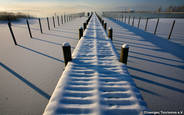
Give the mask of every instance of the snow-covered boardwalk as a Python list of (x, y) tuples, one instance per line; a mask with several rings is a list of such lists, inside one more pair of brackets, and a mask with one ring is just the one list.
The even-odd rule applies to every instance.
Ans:
[[(184, 52), (183, 54), (184, 49), (184, 45), (183, 38), (180, 38), (180, 42), (179, 40), (177, 44), (174, 37), (170, 40), (157, 36), (139, 29), (137, 27), (133, 27), (129, 25), (122, 22), (117, 21), (113, 19), (105, 19), (109, 26), (113, 27), (113, 42), (119, 53), (120, 49), (122, 43), (127, 43), (130, 47), (129, 51), (128, 64), (128, 70), (135, 82), (148, 106), (149, 109), (153, 111), (167, 110), (168, 111), (176, 111), (183, 110), (184, 106)], [(163, 26), (162, 29), (168, 30), (168, 27)], [(184, 29), (180, 28), (180, 31), (184, 32)], [(176, 19), (176, 24), (178, 21)], [(183, 19), (179, 20), (180, 21)]]
[(73, 60), (69, 62), (58, 83), (45, 110), (44, 115), (65, 114), (106, 114), (104, 115), (111, 114), (109, 115), (128, 114), (134, 115), (140, 114), (146, 108), (141, 96), (129, 74), (128, 74), (126, 66), (119, 62), (117, 54), (112, 44), (111, 40), (107, 37), (106, 33), (100, 23), (95, 14), (91, 18), (87, 28), (84, 33), (84, 37), (80, 40), (72, 56)]

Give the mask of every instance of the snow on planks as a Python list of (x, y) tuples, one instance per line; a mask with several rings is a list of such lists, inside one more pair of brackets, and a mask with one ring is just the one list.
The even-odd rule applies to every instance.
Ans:
[(91, 19), (87, 28), (84, 33), (84, 37), (80, 40), (73, 54), (73, 58), (72, 62), (69, 62), (58, 83), (44, 112), (44, 115), (67, 114), (106, 114), (104, 115), (111, 114), (117, 115), (120, 114), (129, 114), (133, 115), (142, 114), (143, 110), (147, 109), (143, 100), (139, 92), (129, 74), (125, 65), (120, 63), (118, 60), (117, 54), (110, 40), (107, 36), (96, 15), (94, 14)]

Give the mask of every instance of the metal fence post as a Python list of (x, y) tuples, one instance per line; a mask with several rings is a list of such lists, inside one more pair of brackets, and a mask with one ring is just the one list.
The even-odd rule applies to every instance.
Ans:
[(39, 17), (39, 21), (40, 29), (41, 35), (43, 33), (42, 28), (41, 21)]
[(159, 22), (159, 17), (157, 20), (156, 26), (154, 31), (154, 35), (156, 35), (157, 29)]
[(47, 18), (48, 30), (50, 30), (49, 18), (47, 16)]
[(147, 31), (147, 29), (148, 19), (147, 17), (145, 27), (145, 31)]
[(53, 15), (53, 23), (55, 29), (55, 20)]
[(172, 24), (172, 26), (169, 34), (168, 39), (170, 39), (173, 29), (175, 24), (175, 19)]
[(139, 29), (140, 21), (141, 21), (141, 17), (139, 17), (138, 26), (137, 28)]
[(26, 19), (28, 29), (30, 37), (32, 38), (32, 34), (31, 31), (29, 24), (28, 19)]
[(17, 44), (13, 31), (11, 26), (11, 22), (8, 22), (8, 26), (13, 39), (15, 45), (17, 45)]
[(59, 16), (57, 16), (58, 24), (59, 27), (60, 25), (59, 20)]

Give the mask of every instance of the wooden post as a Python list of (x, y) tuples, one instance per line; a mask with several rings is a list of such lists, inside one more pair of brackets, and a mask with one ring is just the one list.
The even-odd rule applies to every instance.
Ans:
[(128, 19), (128, 24), (130, 24), (130, 15)]
[(84, 30), (85, 30), (87, 25), (86, 26), (86, 22), (82, 24), (84, 25), (83, 26)]
[(79, 29), (79, 41), (83, 35), (83, 28), (81, 26)]
[(127, 44), (123, 44), (121, 48), (120, 61), (121, 62), (125, 64), (127, 64), (128, 57), (129, 47)]
[(106, 32), (107, 24), (108, 23), (104, 23), (104, 28)]
[(147, 29), (148, 19), (147, 17), (145, 27), (145, 31), (147, 31)]
[(134, 18), (136, 17), (133, 17), (132, 26), (134, 26)]
[(57, 16), (58, 24), (59, 27), (60, 25), (59, 20), (59, 16)]
[(29, 24), (28, 19), (26, 19), (28, 29), (30, 37), (31, 39), (32, 37), (32, 35), (31, 30)]
[(39, 17), (39, 21), (40, 29), (41, 35), (43, 33), (42, 28), (41, 21)]
[(102, 20), (102, 26), (104, 26), (104, 20)]
[(126, 24), (126, 15), (125, 17), (125, 21), (124, 21)]
[(55, 20), (53, 15), (53, 25), (55, 29)]
[(159, 17), (157, 20), (156, 26), (154, 31), (154, 35), (156, 35), (157, 29), (159, 22)]
[(122, 23), (123, 21), (124, 16), (122, 14)]
[(172, 24), (172, 26), (169, 34), (168, 39), (169, 40), (171, 36), (175, 23), (175, 19)]
[(63, 46), (63, 54), (64, 58), (65, 66), (67, 65), (69, 61), (72, 61), (71, 52), (71, 47), (69, 43), (65, 42), (64, 41), (62, 48)]
[(48, 30), (50, 30), (49, 18), (47, 16), (47, 18)]
[(17, 45), (17, 44), (13, 31), (11, 26), (11, 22), (9, 20), (8, 25), (9, 29), (13, 39), (15, 45)]
[(61, 24), (63, 24), (63, 16), (61, 16)]
[(112, 41), (113, 39), (113, 31), (111, 27), (108, 29), (108, 36)]
[(139, 28), (140, 23), (141, 19), (141, 17), (139, 17), (138, 26), (137, 28)]

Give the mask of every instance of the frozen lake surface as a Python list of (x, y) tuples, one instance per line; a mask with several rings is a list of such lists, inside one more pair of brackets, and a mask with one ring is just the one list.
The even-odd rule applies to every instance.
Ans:
[(42, 114), (45, 107), (64, 69), (63, 54), (61, 44), (64, 42), (69, 42), (73, 50), (78, 42), (78, 30), (86, 19), (85, 17), (81, 17), (73, 20), (60, 26), (58, 26), (56, 21), (56, 28), (53, 27), (52, 19), (50, 17), (51, 31), (48, 30), (46, 19), (41, 20), (43, 28), (43, 34), (40, 33), (39, 25), (38, 20), (34, 19), (29, 20), (32, 32), (33, 38), (30, 38), (25, 20), (21, 20), (21, 22), (13, 22), (12, 26), (16, 39), (18, 43), (18, 47), (14, 45), (12, 37), (9, 31), (7, 23), (1, 23), (0, 26), (0, 80), (0, 114), (25, 115), (38, 115)]

